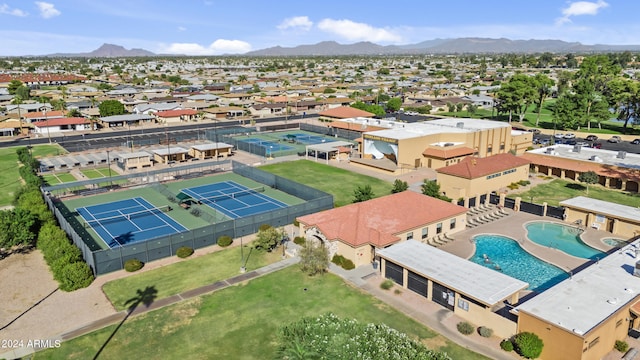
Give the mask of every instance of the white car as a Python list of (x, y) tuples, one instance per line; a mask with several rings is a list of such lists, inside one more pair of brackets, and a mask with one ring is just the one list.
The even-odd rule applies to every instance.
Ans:
[(560, 133), (556, 133), (554, 136), (555, 139), (562, 139), (564, 138), (564, 134)]
[(563, 138), (566, 139), (572, 139), (576, 138), (576, 135), (572, 133), (568, 133), (564, 134)]

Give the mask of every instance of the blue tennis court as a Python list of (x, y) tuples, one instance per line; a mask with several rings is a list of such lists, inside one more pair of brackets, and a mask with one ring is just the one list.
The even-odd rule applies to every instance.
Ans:
[(256, 138), (246, 138), (248, 139), (243, 139), (242, 141), (260, 146), (270, 150), (271, 151), (280, 151), (289, 150), (293, 149), (293, 147), (275, 142), (267, 140)]
[(81, 215), (85, 222), (85, 226), (91, 227), (103, 240), (110, 248), (135, 242), (139, 242), (166, 235), (187, 231), (187, 229), (167, 215), (165, 211), (171, 210), (169, 207), (157, 208), (141, 197), (134, 198), (78, 208), (75, 210)]
[(182, 193), (188, 195), (194, 199), (207, 205), (233, 219), (244, 217), (276, 209), (287, 207), (288, 205), (280, 201), (274, 199), (264, 194), (264, 187), (256, 188), (252, 189), (232, 181), (224, 181), (200, 186), (182, 189)]
[(312, 135), (304, 133), (294, 133), (288, 134), (281, 137), (286, 140), (291, 139), (291, 136), (295, 136), (295, 141), (298, 142), (309, 145), (313, 145), (318, 144), (325, 142), (335, 141), (334, 139), (326, 137), (319, 135)]

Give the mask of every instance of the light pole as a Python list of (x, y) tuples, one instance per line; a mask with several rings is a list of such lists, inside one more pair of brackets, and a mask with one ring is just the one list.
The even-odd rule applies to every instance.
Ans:
[(108, 150), (106, 151), (107, 155), (107, 159), (108, 169), (109, 179), (110, 187), (114, 187), (113, 186), (111, 178), (112, 174), (111, 175), (110, 160), (110, 150)]
[(133, 152), (133, 145), (131, 135), (130, 124), (132, 123), (129, 121), (127, 121), (128, 129), (128, 137), (129, 139), (128, 144), (130, 148), (130, 152)]
[(245, 273), (246, 271), (246, 269), (244, 261), (243, 243), (243, 238), (241, 235), (240, 239), (241, 253), (241, 266), (240, 271), (241, 273)]
[(44, 114), (44, 121), (46, 122), (47, 126), (47, 131), (49, 144), (51, 144), (50, 128), (50, 124), (48, 124), (48, 121), (46, 107), (45, 107), (43, 112)]

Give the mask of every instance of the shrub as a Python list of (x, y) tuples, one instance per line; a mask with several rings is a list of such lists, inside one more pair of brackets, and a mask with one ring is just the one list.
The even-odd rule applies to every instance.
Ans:
[(300, 236), (296, 236), (293, 241), (295, 244), (299, 245), (303, 245), (305, 242), (306, 241), (304, 237)]
[(299, 222), (296, 218), (293, 222), (293, 224), (295, 227), (299, 227)]
[(468, 322), (464, 321), (463, 322), (459, 322), (457, 325), (457, 328), (459, 332), (465, 335), (469, 335), (473, 333), (475, 329), (473, 325)]
[(513, 343), (510, 340), (506, 339), (502, 341), (501, 341), (500, 345), (501, 349), (508, 352), (513, 351), (514, 345), (513, 347)]
[(526, 180), (520, 180), (518, 183), (519, 185), (524, 186), (530, 185), (530, 181)]
[(190, 214), (194, 216), (199, 217), (201, 212), (200, 209), (196, 208), (192, 208), (190, 211)]
[(626, 353), (628, 351), (629, 347), (628, 343), (625, 341), (620, 340), (616, 340), (614, 347), (617, 350), (622, 353)]
[(176, 255), (180, 258), (185, 258), (190, 256), (194, 253), (194, 249), (190, 247), (184, 246), (177, 248)]
[(259, 226), (259, 231), (264, 231), (268, 230), (273, 227), (272, 226), (268, 224), (263, 224)]
[(144, 265), (140, 260), (136, 259), (130, 259), (125, 262), (124, 267), (127, 272), (134, 272), (140, 270)]
[(217, 243), (220, 247), (226, 247), (232, 244), (233, 240), (230, 236), (224, 235), (223, 235), (218, 238)]
[(512, 183), (507, 186), (507, 187), (512, 190), (518, 189), (519, 187), (520, 186), (516, 183)]
[(543, 347), (543, 343), (541, 339), (535, 334), (530, 332), (523, 332), (515, 335), (513, 341), (516, 352), (522, 356), (529, 359), (534, 359), (539, 357), (542, 351)]
[(399, 289), (395, 289), (394, 292), (394, 294), (399, 295), (403, 292)]
[(82, 261), (72, 263), (68, 263), (56, 274), (59, 282), (59, 288), (63, 291), (69, 292), (72, 291), (89, 286), (94, 279), (93, 274), (88, 264)]
[(385, 290), (388, 290), (393, 287), (394, 283), (392, 280), (388, 279), (386, 279), (381, 283), (380, 287)]
[(478, 326), (478, 334), (483, 337), (488, 338), (492, 336), (493, 334), (493, 330), (484, 326), (480, 326), (479, 328)]
[(355, 268), (355, 264), (349, 259), (344, 259), (341, 265), (343, 269), (347, 270), (351, 270)]
[(342, 256), (343, 255), (335, 254), (332, 259), (331, 262), (339, 266), (342, 266), (343, 263), (346, 259)]

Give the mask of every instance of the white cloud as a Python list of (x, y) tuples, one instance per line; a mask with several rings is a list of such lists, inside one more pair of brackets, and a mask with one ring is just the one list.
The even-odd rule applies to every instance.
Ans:
[(609, 4), (603, 0), (599, 0), (596, 2), (582, 1), (578, 1), (570, 3), (568, 7), (562, 9), (563, 16), (557, 19), (556, 20), (556, 24), (560, 25), (566, 23), (571, 22), (571, 16), (592, 15), (596, 15), (600, 10), (609, 6)]
[(187, 29), (187, 28), (182, 26), (178, 26), (177, 30), (181, 32), (186, 31)]
[(55, 5), (51, 3), (37, 1), (35, 3), (37, 6), (40, 12), (41, 17), (45, 18), (46, 19), (58, 16), (62, 13), (61, 12), (55, 8)]
[(341, 20), (328, 19), (324, 19), (318, 23), (318, 28), (323, 31), (338, 35), (348, 40), (353, 41), (391, 42), (395, 43), (402, 42), (402, 37), (399, 35), (388, 29), (380, 28), (376, 28), (368, 24), (360, 23), (345, 19)]
[(217, 39), (207, 47), (201, 45), (196, 43), (173, 43), (164, 48), (162, 52), (173, 54), (196, 55), (211, 55), (234, 54), (240, 54), (245, 53), (251, 50), (251, 45), (245, 41), (235, 40)]
[(297, 16), (295, 17), (287, 18), (280, 23), (277, 28), (281, 30), (285, 30), (290, 28), (301, 29), (299, 30), (309, 31), (313, 25), (313, 22), (309, 20), (308, 16)]
[(6, 14), (15, 16), (24, 17), (28, 15), (28, 13), (22, 10), (15, 8), (16, 9), (12, 9), (6, 4), (0, 4), (0, 13), (2, 14)]

